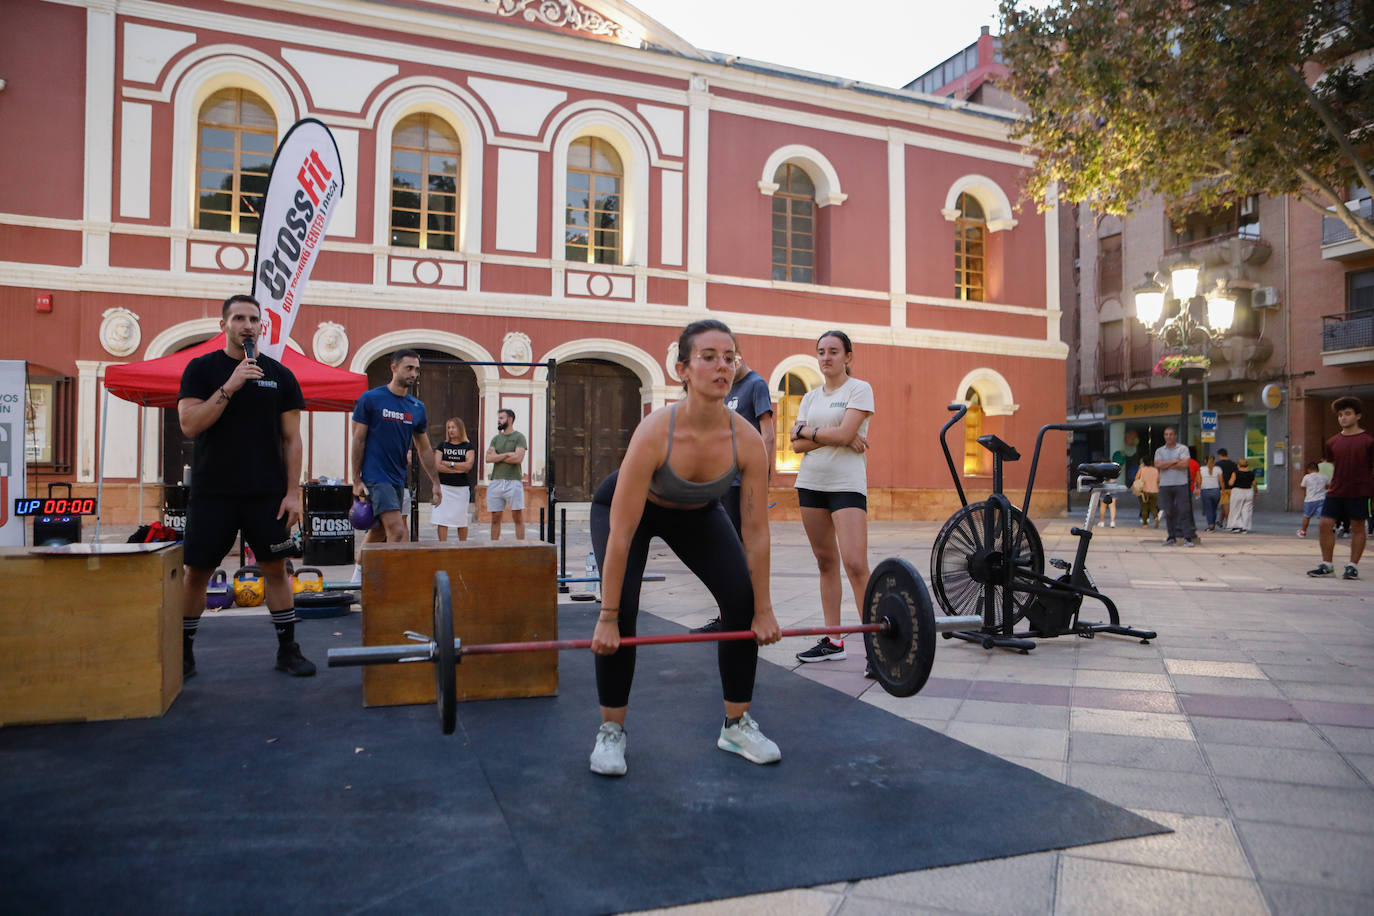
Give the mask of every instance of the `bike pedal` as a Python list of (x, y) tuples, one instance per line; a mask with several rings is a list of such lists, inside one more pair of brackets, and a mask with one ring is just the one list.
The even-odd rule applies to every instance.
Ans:
[(1071, 569), (1071, 562), (1058, 558), (1050, 558), (1049, 563), (1054, 567), (1066, 571)]

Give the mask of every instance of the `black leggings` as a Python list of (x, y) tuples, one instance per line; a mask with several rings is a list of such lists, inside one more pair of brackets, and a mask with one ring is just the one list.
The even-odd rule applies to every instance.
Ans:
[[(718, 604), (724, 630), (745, 630), (753, 626), (754, 594), (743, 547), (718, 500), (698, 509), (670, 509), (646, 501), (644, 512), (629, 547), (620, 598), (619, 627), (621, 638), (635, 636), (641, 584), (651, 538), (660, 537), (708, 589)], [(758, 648), (753, 640), (718, 642), (718, 663), (725, 702), (746, 703), (752, 699)], [(595, 656), (597, 688), (600, 705), (613, 708), (627, 707), (634, 671), (637, 647), (623, 646), (613, 654)], [(610, 526), (610, 508), (618, 476), (615, 471), (598, 486), (589, 514), (593, 546), (599, 567), (605, 569), (605, 555)]]

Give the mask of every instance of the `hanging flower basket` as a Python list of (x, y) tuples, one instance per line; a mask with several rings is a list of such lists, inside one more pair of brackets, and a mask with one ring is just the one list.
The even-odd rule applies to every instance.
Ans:
[(1192, 379), (1201, 377), (1211, 366), (1211, 360), (1204, 355), (1190, 354), (1166, 354), (1160, 358), (1153, 370), (1156, 375), (1178, 378), (1185, 377)]

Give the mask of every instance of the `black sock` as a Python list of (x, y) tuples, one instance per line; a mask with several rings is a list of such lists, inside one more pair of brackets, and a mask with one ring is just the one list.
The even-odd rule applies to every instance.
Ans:
[(730, 717), (726, 716), (724, 720), (724, 727), (728, 728), (737, 725), (742, 720), (742, 716), (736, 717)]
[(284, 648), (294, 643), (294, 627), (297, 619), (294, 606), (281, 611), (270, 611), (280, 646)]
[(183, 617), (183, 640), (188, 643), (194, 640), (199, 626), (200, 618)]

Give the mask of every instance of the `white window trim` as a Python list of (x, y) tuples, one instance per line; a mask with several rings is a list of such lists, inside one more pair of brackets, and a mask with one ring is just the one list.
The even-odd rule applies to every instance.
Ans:
[(775, 403), (781, 395), (779, 387), (785, 376), (790, 372), (799, 375), (806, 382), (808, 391), (824, 384), (824, 378), (819, 369), (817, 358), (814, 354), (795, 354), (786, 357), (776, 364), (769, 376), (768, 382), (771, 400)]
[(224, 88), (243, 88), (257, 95), (271, 108), (277, 123), (277, 144), (306, 108), (304, 95), (278, 62), (251, 48), (228, 45), (216, 45), (197, 50), (192, 57), (204, 58), (198, 63), (183, 63), (185, 71), (168, 77), (178, 79), (176, 92), (173, 97), (173, 130), (172, 201), (169, 226), (175, 231), (191, 231), (196, 207), (196, 185), (194, 173), (198, 146), (197, 126), (200, 107), (211, 94)]
[(1011, 416), (1019, 409), (1019, 404), (1015, 404), (1011, 388), (1005, 377), (992, 368), (981, 367), (966, 374), (957, 386), (951, 403), (970, 404), (966, 397), (967, 391), (971, 388), (977, 391), (984, 416)]
[(640, 134), (640, 128), (621, 115), (606, 110), (587, 110), (568, 118), (558, 129), (552, 145), (553, 156), (551, 206), (551, 257), (556, 262), (581, 265), (594, 270), (614, 265), (567, 261), (565, 245), (566, 215), (566, 181), (568, 150), (573, 141), (586, 137), (595, 137), (609, 143), (620, 157), (624, 172), (621, 191), (622, 202), (621, 249), (619, 266), (649, 265), (649, 188), (650, 162), (649, 151)]
[(774, 151), (765, 163), (758, 187), (763, 196), (772, 197), (780, 187), (773, 179), (777, 171), (783, 164), (794, 164), (801, 168), (812, 181), (815, 189), (815, 201), (819, 207), (842, 204), (849, 196), (842, 192), (837, 171), (827, 158), (817, 150), (808, 146), (795, 144), (782, 147)]
[(388, 99), (376, 117), (375, 133), (376, 143), (376, 178), (373, 233), (373, 244), (391, 249), (391, 253), (424, 252), (429, 250), (391, 245), (390, 227), (391, 195), (391, 164), (394, 129), (401, 120), (413, 114), (428, 113), (440, 118), (454, 130), (459, 143), (458, 205), (455, 252), (436, 251), (435, 255), (478, 254), (481, 248), (484, 136), (482, 125), (473, 112), (481, 110), (479, 103), (459, 87), (420, 86), (405, 90)]
[(990, 233), (1013, 229), (1019, 222), (1012, 216), (1012, 206), (1006, 194), (996, 182), (986, 176), (971, 174), (956, 180), (948, 191), (942, 215), (947, 221), (953, 222), (959, 218), (958, 199), (961, 193), (968, 193), (980, 202), (984, 210), (986, 227)]

